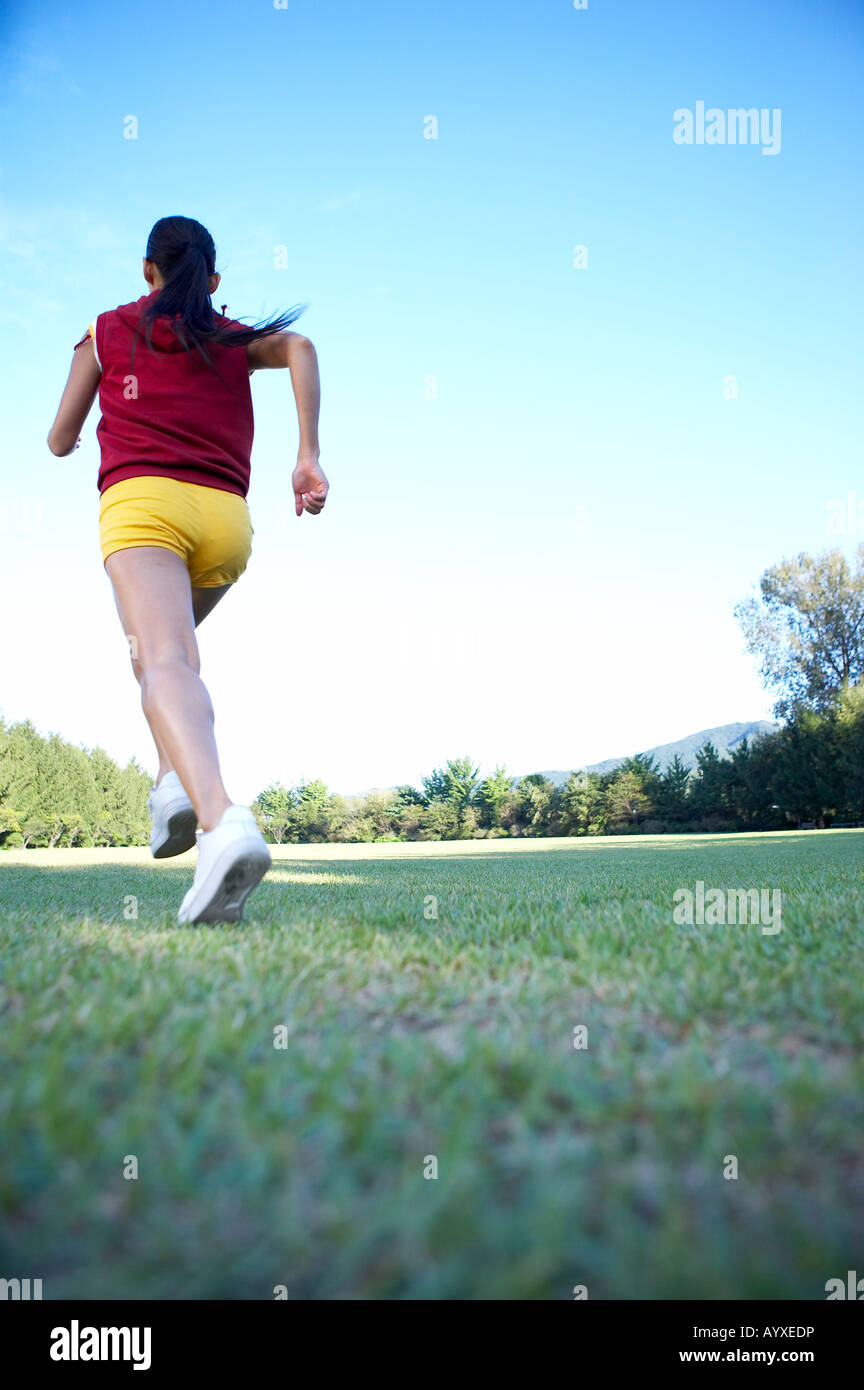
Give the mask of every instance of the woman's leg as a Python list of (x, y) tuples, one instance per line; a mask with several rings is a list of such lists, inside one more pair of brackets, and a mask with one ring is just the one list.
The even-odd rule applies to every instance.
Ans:
[[(142, 706), (160, 755), (160, 773), (173, 767), (192, 802), (202, 831), (212, 830), (231, 803), (221, 778), (213, 727), (213, 710), (208, 691), (199, 677), (200, 663), (194, 628), (196, 619), (188, 571), (180, 556), (164, 548), (147, 546), (115, 551), (105, 563), (114, 591), (118, 612), (131, 649), (133, 663), (142, 691)], [(198, 601), (201, 618), (214, 606), (217, 599)]]
[[(191, 590), (194, 624), (196, 629), (233, 585), (229, 584), (224, 586), (203, 588), (192, 586)], [(167, 751), (155, 731), (151, 729), (158, 756), (158, 769), (154, 786), (158, 787), (166, 774), (173, 770)], [(140, 666), (133, 658), (133, 670), (139, 682), (142, 674)]]
[[(168, 754), (160, 740), (151, 727), (151, 732), (157, 752), (158, 758), (158, 768), (154, 785), (154, 790), (159, 787), (164, 776), (169, 772), (173, 770)], [(136, 679), (140, 679), (139, 671), (135, 669)], [(133, 669), (137, 666), (133, 659)]]

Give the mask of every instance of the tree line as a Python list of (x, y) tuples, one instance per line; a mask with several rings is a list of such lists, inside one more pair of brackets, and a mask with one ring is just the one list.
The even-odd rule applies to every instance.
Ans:
[(318, 780), (287, 788), (275, 783), (258, 796), (254, 808), (265, 836), (273, 842), (414, 840), (532, 836), (759, 830), (864, 823), (864, 543), (850, 562), (840, 549), (785, 559), (762, 573), (758, 591), (734, 608), (749, 652), (757, 658), (766, 686), (775, 692), (775, 714), (786, 722), (779, 730), (738, 746), (725, 758), (709, 743), (700, 750), (691, 770), (677, 757), (663, 770), (647, 754), (633, 756), (609, 773), (572, 772), (561, 788), (539, 773), (514, 780), (502, 766), (483, 779), (471, 758), (455, 758), (423, 779), (421, 789), (408, 786), (348, 800), (333, 794)]
[[(357, 842), (703, 831), (768, 830), (807, 825), (823, 826), (864, 823), (864, 543), (851, 564), (839, 549), (782, 561), (762, 574), (758, 593), (735, 607), (748, 650), (756, 656), (784, 726), (721, 757), (711, 744), (702, 747), (691, 770), (677, 757), (664, 769), (642, 753), (604, 774), (574, 771), (560, 788), (538, 772), (516, 780), (501, 765), (484, 778), (470, 757), (454, 758), (422, 779), (421, 787), (405, 786), (352, 798), (337, 796), (317, 779), (288, 787), (273, 783), (252, 804), (263, 833), (272, 842)], [(8, 725), (0, 718), (0, 847), (147, 844), (149, 776), (133, 759), (123, 769), (102, 750), (74, 747), (55, 734), (42, 737), (28, 721)]]
[(273, 783), (252, 805), (265, 837), (273, 843), (364, 842), (515, 837), (776, 830), (806, 825), (864, 824), (864, 685), (847, 689), (827, 712), (799, 709), (780, 730), (743, 742), (723, 758), (710, 742), (697, 752), (695, 768), (689, 770), (678, 754), (664, 770), (648, 755), (636, 754), (608, 773), (573, 771), (561, 787), (539, 773), (513, 780), (503, 766), (484, 778), (470, 757), (454, 758), (422, 779), (420, 789), (408, 785), (355, 798), (340, 797), (316, 780), (288, 787)]
[(150, 832), (147, 802), (151, 778), (133, 759), (122, 769), (104, 750), (75, 747), (54, 733), (43, 737), (29, 721), (8, 724), (0, 717), (0, 847), (20, 847), (123, 846), (147, 844)]

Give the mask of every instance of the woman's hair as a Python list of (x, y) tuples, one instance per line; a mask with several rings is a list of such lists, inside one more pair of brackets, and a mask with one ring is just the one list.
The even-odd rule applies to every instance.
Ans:
[(149, 235), (145, 257), (157, 266), (165, 283), (144, 311), (136, 335), (143, 330), (148, 347), (152, 350), (152, 324), (157, 317), (168, 316), (175, 334), (186, 351), (196, 348), (208, 364), (213, 365), (206, 347), (213, 342), (239, 346), (284, 330), (300, 316), (306, 306), (295, 306), (287, 312), (253, 325), (230, 328), (216, 323), (208, 285), (209, 276), (215, 273), (215, 243), (206, 228), (196, 220), (180, 216), (169, 216), (156, 221)]

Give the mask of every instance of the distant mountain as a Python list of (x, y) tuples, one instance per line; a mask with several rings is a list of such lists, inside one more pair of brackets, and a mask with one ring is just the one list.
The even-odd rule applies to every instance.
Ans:
[[(759, 720), (746, 723), (733, 723), (692, 734), (675, 742), (657, 746), (647, 750), (633, 750), (647, 753), (654, 758), (661, 770), (665, 770), (677, 753), (688, 768), (696, 766), (696, 753), (707, 743), (712, 742), (721, 756), (727, 756), (745, 737), (752, 742), (761, 735), (775, 731), (779, 726), (771, 721)], [(585, 771), (603, 773), (613, 771), (625, 761), (625, 756), (613, 758), (588, 766)], [(541, 774), (558, 786), (564, 785), (573, 769), (565, 771), (546, 771)]]

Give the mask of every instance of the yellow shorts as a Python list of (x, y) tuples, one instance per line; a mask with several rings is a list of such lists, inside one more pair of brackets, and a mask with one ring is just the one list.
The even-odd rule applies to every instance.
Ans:
[(168, 477), (147, 475), (126, 478), (108, 487), (100, 497), (100, 537), (103, 562), (117, 550), (148, 546), (169, 549), (185, 560), (193, 587), (218, 587), (236, 582), (245, 569), (250, 555), (253, 531), (247, 502), (237, 494)]

